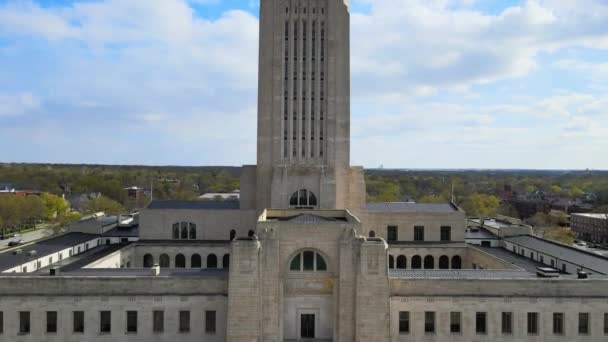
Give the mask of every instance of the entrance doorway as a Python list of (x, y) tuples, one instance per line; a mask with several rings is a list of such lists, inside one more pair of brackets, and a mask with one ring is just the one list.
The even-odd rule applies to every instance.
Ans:
[(311, 314), (307, 313), (305, 314), (301, 314), (300, 319), (300, 338), (315, 338), (315, 314)]

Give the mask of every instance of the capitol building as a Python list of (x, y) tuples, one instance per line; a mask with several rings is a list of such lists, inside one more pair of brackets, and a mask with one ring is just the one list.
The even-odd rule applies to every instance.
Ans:
[(0, 341), (146, 341), (270, 342), (297, 341), (369, 342), (494, 341), (608, 341), (608, 259), (533, 236), (527, 226), (506, 220), (467, 220), (464, 212), (454, 204), (367, 203), (364, 168), (350, 165), (350, 17), (348, 0), (261, 0), (260, 19), (257, 165), (243, 166), (239, 200), (209, 201), (152, 201), (139, 215), (137, 227), (109, 226), (96, 220), (76, 226), (66, 234), (0, 254)]

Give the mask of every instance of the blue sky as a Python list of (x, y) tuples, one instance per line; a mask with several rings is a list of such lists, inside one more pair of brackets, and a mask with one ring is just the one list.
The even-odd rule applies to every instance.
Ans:
[[(608, 2), (599, 0), (351, 0), (352, 91), (352, 163), (368, 167), (423, 168), (489, 168), (608, 169), (608, 56)], [(238, 165), (255, 163), (258, 1), (242, 0), (56, 0), (0, 0), (0, 162), (49, 162), (172, 165)]]

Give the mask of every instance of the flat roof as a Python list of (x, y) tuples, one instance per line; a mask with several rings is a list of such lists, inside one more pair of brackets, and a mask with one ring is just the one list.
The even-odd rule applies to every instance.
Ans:
[(465, 233), (465, 239), (499, 239), (499, 237), (485, 229), (481, 228), (476, 229), (476, 231), (472, 231), (472, 229), (468, 228)]
[(150, 203), (147, 208), (150, 209), (175, 209), (198, 210), (236, 210), (240, 209), (240, 202), (235, 200), (221, 201), (191, 201), (169, 200), (155, 200)]
[(368, 211), (373, 212), (454, 212), (458, 211), (457, 207), (450, 203), (431, 204), (423, 203), (401, 202), (380, 202), (376, 203), (368, 203), (367, 206)]
[(135, 226), (127, 227), (122, 227), (118, 226), (111, 229), (102, 234), (103, 237), (139, 237), (139, 225), (133, 225)]
[(472, 247), (487, 253), (502, 260), (522, 269), (535, 274), (537, 267), (547, 267), (547, 266), (531, 259), (512, 252), (506, 249), (498, 247), (485, 247), (476, 245)]
[(571, 216), (574, 215), (587, 217), (600, 219), (604, 219), (608, 220), (608, 213), (572, 213)]
[[(147, 276), (152, 277), (156, 277), (156, 275), (152, 275), (152, 270), (148, 268), (80, 268), (75, 270), (60, 272), (60, 275), (71, 276), (111, 277), (143, 277)], [(207, 269), (191, 268), (185, 269), (161, 268), (158, 276), (185, 277), (227, 277), (229, 273), (229, 269)]]
[(521, 270), (490, 270), (486, 269), (482, 270), (415, 270), (389, 269), (389, 277), (392, 278), (438, 279), (503, 279), (526, 278), (536, 278), (536, 274)]
[[(40, 258), (83, 243), (93, 240), (99, 237), (99, 235), (76, 232), (72, 232), (40, 241), (36, 243), (20, 247), (0, 253), (0, 271), (4, 271), (35, 259)], [(18, 254), (13, 254), (16, 249), (20, 249), (23, 251)], [(28, 252), (36, 251), (36, 256), (30, 256)]]
[(589, 252), (577, 249), (567, 245), (552, 241), (539, 238), (534, 236), (527, 235), (523, 236), (520, 236), (505, 238), (505, 241), (513, 243), (522, 246), (527, 249), (549, 255), (557, 259), (559, 259), (608, 275), (608, 258)]

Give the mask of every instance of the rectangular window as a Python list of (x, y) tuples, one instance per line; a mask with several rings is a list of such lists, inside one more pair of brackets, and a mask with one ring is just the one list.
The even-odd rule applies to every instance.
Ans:
[(111, 312), (109, 311), (100, 311), (100, 332), (103, 333), (110, 333), (111, 331)]
[(399, 313), (399, 333), (409, 333), (410, 329), (410, 316), (409, 312), (402, 311), (400, 312)]
[(73, 332), (76, 333), (84, 333), (84, 311), (74, 311), (73, 314)]
[(579, 313), (579, 319), (578, 330), (579, 334), (589, 334), (589, 313)]
[(559, 335), (565, 334), (564, 333), (564, 313), (553, 313), (553, 333)]
[(127, 333), (137, 333), (138, 319), (138, 315), (137, 311), (128, 311), (126, 312), (127, 326)]
[(528, 334), (538, 334), (538, 320), (539, 314), (536, 312), (528, 312), (527, 315), (527, 330)]
[(450, 332), (453, 333), (461, 333), (461, 320), (462, 320), (460, 312), (451, 312), (450, 315)]
[(390, 241), (396, 241), (398, 240), (397, 227), (398, 226), (388, 226), (387, 229), (387, 240)]
[(181, 333), (185, 333), (190, 332), (190, 311), (179, 311), (179, 332)]
[(424, 227), (422, 226), (415, 226), (414, 229), (414, 241), (424, 241)]
[(425, 312), (425, 333), (435, 333), (435, 312)]
[(4, 326), (3, 313), (4, 312), (0, 311), (0, 333), (1, 335), (4, 331)]
[(511, 312), (502, 312), (502, 333), (505, 334), (512, 334), (513, 332), (512, 326), (513, 317), (513, 313)]
[(477, 312), (476, 315), (476, 333), (479, 334), (486, 334), (487, 332), (487, 313), (485, 312)]
[(449, 226), (442, 226), (441, 229), (441, 241), (451, 241), (451, 227)]
[(57, 312), (55, 311), (47, 311), (46, 314), (46, 332), (49, 333), (56, 333), (57, 331)]
[(604, 313), (604, 334), (607, 335), (608, 335), (608, 313)]
[(164, 311), (159, 310), (155, 310), (154, 312), (153, 310), (153, 332), (157, 333), (161, 333), (164, 332)]
[(29, 334), (30, 332), (30, 312), (26, 311), (23, 311), (19, 312), (19, 333), (22, 334)]
[(210, 334), (214, 334), (216, 331), (216, 311), (205, 311), (205, 332)]

